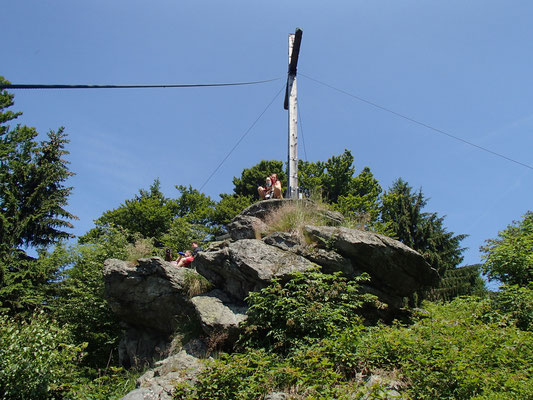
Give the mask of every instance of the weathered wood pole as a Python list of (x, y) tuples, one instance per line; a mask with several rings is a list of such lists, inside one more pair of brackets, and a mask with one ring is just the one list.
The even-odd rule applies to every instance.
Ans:
[(285, 100), (284, 108), (288, 110), (288, 178), (287, 197), (292, 198), (298, 198), (298, 162), (297, 139), (297, 82), (296, 78), (297, 74), (297, 66), (302, 34), (302, 30), (297, 28), (294, 34), (289, 34), (289, 66)]

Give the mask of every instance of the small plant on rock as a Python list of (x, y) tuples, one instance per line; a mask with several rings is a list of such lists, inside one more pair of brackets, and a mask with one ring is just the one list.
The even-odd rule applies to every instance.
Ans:
[(203, 276), (190, 270), (187, 270), (184, 275), (184, 283), (188, 296), (191, 297), (204, 293), (210, 290), (212, 287), (211, 283)]
[(288, 232), (299, 238), (301, 243), (305, 243), (304, 225), (327, 225), (328, 221), (324, 214), (327, 209), (324, 205), (308, 201), (294, 201), (288, 202), (271, 213), (265, 222), (268, 227), (267, 233), (280, 232)]

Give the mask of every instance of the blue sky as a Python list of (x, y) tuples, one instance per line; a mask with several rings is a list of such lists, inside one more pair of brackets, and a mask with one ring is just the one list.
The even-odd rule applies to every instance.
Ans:
[[(299, 64), (298, 91), (305, 150), (300, 145), (299, 157), (310, 161), (325, 160), (350, 148), (358, 171), (368, 165), (385, 190), (400, 176), (430, 199), (426, 209), (446, 216), (445, 223), (450, 231), (471, 235), (465, 240), (465, 264), (480, 262), (479, 245), (533, 208), (533, 170), (493, 155), (369, 105), (314, 81), (317, 80), (530, 166), (533, 166), (533, 57), (531, 51), (533, 3), (529, 1), (454, 0), (440, 1), (201, 1), (82, 1), (2, 0), (2, 25), (5, 33), (0, 66), (0, 74), (13, 83), (70, 84), (126, 84), (231, 82), (280, 78), (274, 82), (253, 86), (224, 88), (45, 91), (15, 91), (15, 109), (25, 112), (18, 122), (34, 126), (43, 134), (64, 125), (71, 141), (69, 146), (71, 170), (77, 174), (70, 182), (74, 189), (69, 208), (80, 218), (73, 233), (82, 235), (105, 210), (113, 209), (159, 177), (166, 196), (176, 196), (175, 184), (200, 187), (283, 87), (286, 79), (288, 34), (301, 26), (303, 35)], [(233, 190), (232, 178), (263, 159), (287, 160), (287, 117), (281, 94), (202, 190), (213, 198)]]

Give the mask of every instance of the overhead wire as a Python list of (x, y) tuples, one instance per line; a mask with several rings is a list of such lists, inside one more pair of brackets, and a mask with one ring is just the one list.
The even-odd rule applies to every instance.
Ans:
[(257, 81), (241, 82), (219, 83), (195, 84), (144, 84), (122, 85), (86, 85), (46, 84), (0, 84), (0, 90), (13, 89), (116, 89), (129, 88), (127, 89), (136, 88), (183, 88), (206, 87), (240, 86), (247, 85), (253, 85), (271, 82), (281, 78), (275, 78), (273, 79)]
[(233, 147), (224, 158), (218, 165), (201, 186), (199, 190), (200, 192), (205, 186), (221, 167), (224, 163), (230, 156), (233, 152), (244, 139), (253, 128), (266, 112), (285, 88), (285, 83), (280, 90), (276, 94), (274, 97), (260, 114), (240, 138)]
[(486, 152), (530, 169), (533, 169), (533, 167), (529, 165), (516, 160), (466, 140), (425, 123), (419, 121), (377, 104), (361, 97), (318, 80), (299, 72), (299, 75), (334, 90), (360, 101), (387, 112), (436, 132), (447, 136), (456, 140), (464, 143)]

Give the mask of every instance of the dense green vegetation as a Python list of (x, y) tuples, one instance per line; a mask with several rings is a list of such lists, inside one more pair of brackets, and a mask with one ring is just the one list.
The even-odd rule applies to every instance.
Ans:
[(499, 239), (489, 239), (481, 249), (484, 254), (484, 270), (490, 279), (497, 279), (505, 283), (510, 284), (525, 285), (533, 280), (533, 212), (528, 211), (521, 221), (515, 221), (499, 234)]
[[(256, 399), (275, 390), (284, 391), (295, 399), (366, 398), (385, 398), (393, 380), (404, 398), (442, 398), (515, 399), (531, 397), (533, 302), (531, 281), (532, 213), (505, 229), (498, 239), (486, 241), (484, 265), (460, 267), (463, 235), (447, 231), (443, 217), (425, 210), (428, 203), (421, 189), (415, 191), (401, 178), (384, 191), (367, 166), (357, 173), (350, 150), (322, 161), (299, 163), (301, 190), (323, 206), (344, 213), (347, 225), (390, 235), (421, 252), (443, 277), (439, 286), (416, 296), (436, 301), (422, 303), (429, 312), (390, 326), (363, 319), (359, 312), (376, 301), (371, 296), (359, 294), (358, 287), (366, 277), (351, 281), (317, 271), (296, 275), (288, 282), (273, 281), (271, 286), (249, 297), (251, 309), (236, 353), (220, 355), (202, 375), (196, 388), (182, 386), (177, 389), (176, 399)], [(125, 371), (119, 367), (117, 348), (122, 329), (105, 300), (102, 276), (104, 260), (111, 257), (132, 261), (149, 254), (163, 256), (167, 247), (175, 253), (189, 247), (192, 240), (208, 242), (225, 232), (225, 224), (257, 199), (256, 189), (268, 174), (277, 173), (285, 187), (286, 179), (282, 161), (261, 161), (233, 179), (234, 193), (221, 194), (218, 202), (194, 188), (177, 184), (175, 198), (162, 194), (158, 178), (151, 186), (99, 217), (94, 228), (69, 245), (66, 241), (74, 215), (68, 211), (67, 202), (72, 189), (68, 184), (67, 137), (63, 129), (49, 132), (46, 140), (38, 142), (35, 128), (12, 124), (21, 113), (11, 112), (14, 96), (3, 90), (0, 97), (0, 399), (118, 399), (133, 388), (139, 371)], [(271, 223), (272, 229), (289, 230), (312, 219), (319, 222), (320, 214), (295, 212)], [(480, 269), (509, 285), (489, 297), (479, 276)], [(364, 377), (374, 372), (383, 380), (365, 386)], [(35, 250), (37, 257), (27, 254), (26, 245)], [(475, 294), (480, 297), (456, 297)]]
[(338, 293), (337, 288), (345, 283), (337, 277), (324, 277), (318, 272), (306, 278), (300, 274), (283, 286), (278, 282), (248, 298), (252, 308), (241, 341), (247, 345), (243, 351), (223, 356), (212, 362), (194, 387), (179, 385), (175, 399), (257, 399), (274, 392), (284, 392), (292, 399), (384, 399), (395, 394), (404, 399), (528, 399), (533, 395), (533, 333), (531, 329), (531, 306), (529, 306), (529, 321), (525, 324), (522, 306), (527, 303), (532, 304), (533, 293), (532, 289), (522, 288), (521, 299), (512, 304), (507, 303), (509, 296), (517, 298), (505, 289), (492, 299), (468, 297), (455, 299), (445, 304), (425, 303), (426, 312), (412, 317), (411, 323), (370, 326), (348, 308), (360, 306), (363, 299), (352, 291), (353, 301), (323, 302), (330, 293)]

